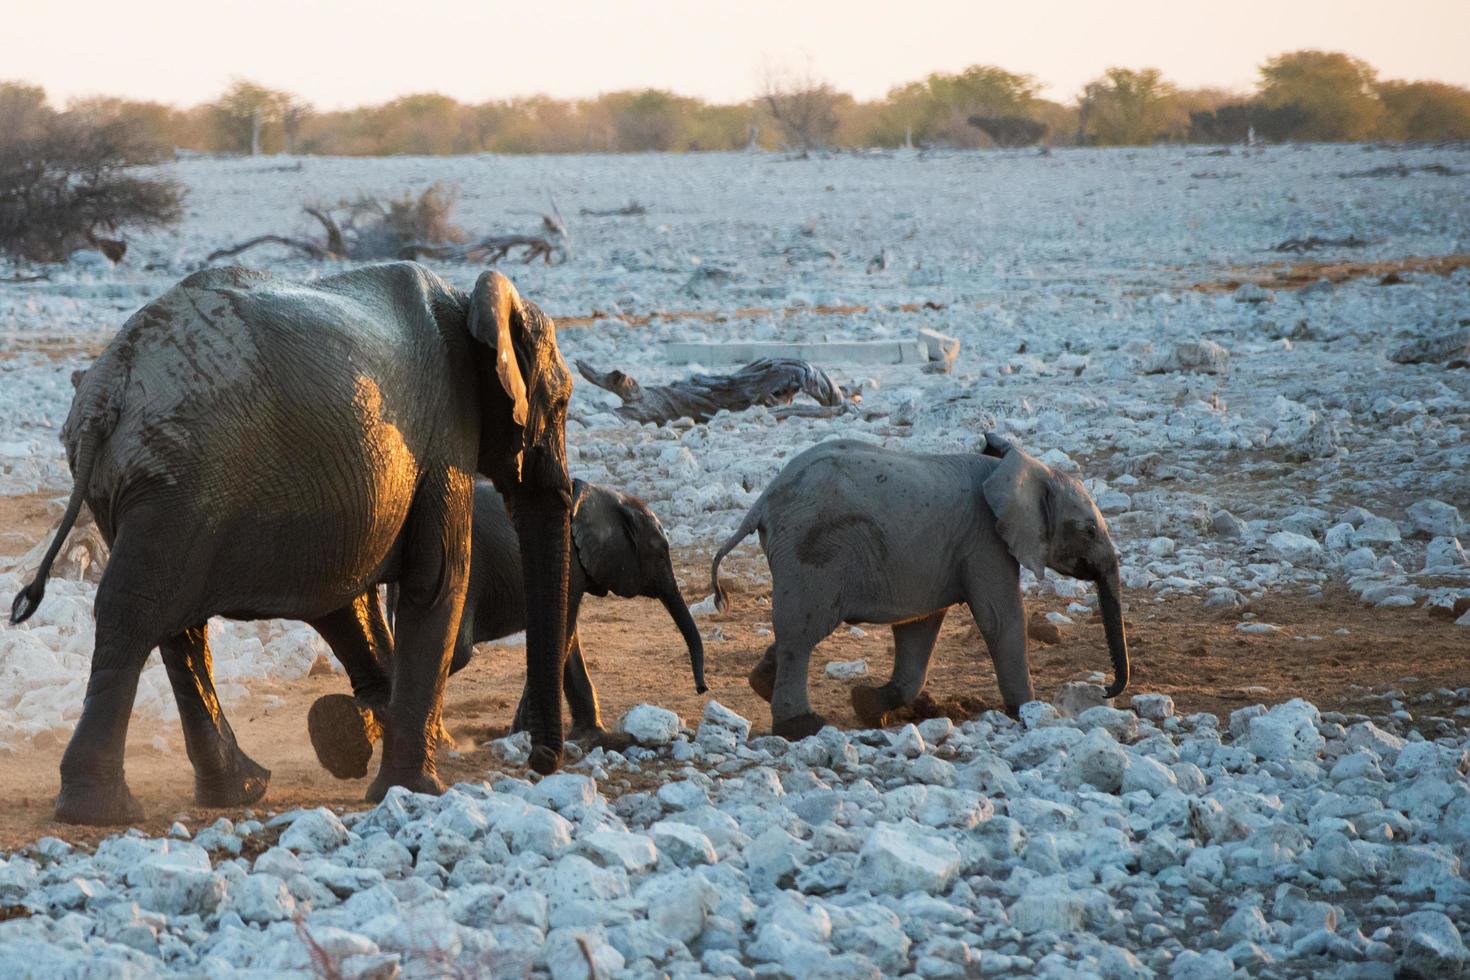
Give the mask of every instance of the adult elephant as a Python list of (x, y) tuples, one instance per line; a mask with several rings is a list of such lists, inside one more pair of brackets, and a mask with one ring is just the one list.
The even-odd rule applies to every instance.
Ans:
[(56, 818), (90, 825), (135, 822), (143, 815), (123, 776), (124, 743), (140, 670), (154, 647), (160, 648), (178, 702), (199, 804), (236, 806), (263, 796), (270, 774), (242, 752), (219, 706), (209, 671), (208, 618), (305, 620), (334, 644), (357, 641), (362, 599), (377, 583), (397, 583), (400, 593), (393, 674), (363, 679), (387, 726), (381, 769), (366, 795), (378, 801), (392, 785), (440, 793), (429, 734), (438, 730), (442, 694), (468, 579), (474, 473), (490, 476), (512, 510), (528, 593), (527, 648), (532, 767), (543, 773), (558, 768), (562, 745), (560, 690), (566, 614), (570, 487), (565, 464), (564, 421), (572, 382), (555, 344), (554, 324), (497, 272), (482, 274), (469, 295), (452, 288), (423, 266), (406, 262), (370, 266), (303, 285), (235, 267), (198, 272), (132, 316), (80, 383), (62, 434), (75, 483), (61, 526), (35, 577), (14, 600), (12, 622), (25, 621), (40, 603), (51, 563), (85, 499), (112, 551), (95, 601), (96, 641), (83, 712), (62, 761)]

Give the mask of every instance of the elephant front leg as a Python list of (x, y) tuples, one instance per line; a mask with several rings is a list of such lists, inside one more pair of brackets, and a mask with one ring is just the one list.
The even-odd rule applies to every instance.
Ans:
[(1018, 717), (1021, 705), (1035, 699), (1029, 671), (1025, 608), (1017, 579), (1002, 587), (992, 580), (976, 582), (968, 592), (968, 603), (992, 659), (1005, 711), (1013, 718)]
[(220, 705), (213, 681), (207, 625), (199, 625), (168, 637), (160, 643), (160, 651), (178, 707), (188, 756), (195, 770), (195, 799), (200, 805), (218, 807), (240, 806), (258, 801), (267, 791), (271, 773), (242, 752)]
[(851, 693), (851, 700), (860, 721), (868, 727), (885, 727), (889, 713), (913, 702), (925, 685), (934, 647), (947, 610), (942, 610), (924, 619), (895, 625), (892, 629), (895, 644), (894, 667), (890, 678), (883, 686), (855, 685)]
[(381, 801), (390, 786), (400, 785), (412, 791), (439, 795), (445, 788), (436, 775), (434, 752), (442, 727), (442, 701), (468, 582), (473, 485), (469, 473), (449, 471), (423, 482), (402, 533), (406, 543), (395, 618), (392, 691), (384, 726), (382, 759), (379, 772), (366, 793), (371, 802)]

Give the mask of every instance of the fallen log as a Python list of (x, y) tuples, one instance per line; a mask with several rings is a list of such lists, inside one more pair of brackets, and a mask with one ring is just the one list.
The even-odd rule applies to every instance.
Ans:
[(584, 207), (580, 209), (580, 216), (591, 217), (641, 216), (647, 214), (648, 208), (635, 200), (622, 207), (610, 209), (592, 209)]
[[(735, 373), (724, 375), (696, 374), (674, 384), (644, 387), (623, 371), (600, 372), (581, 359), (575, 362), (580, 374), (591, 383), (618, 396), (624, 403), (614, 410), (618, 415), (636, 422), (663, 425), (685, 416), (702, 424), (721, 411), (741, 412), (754, 406), (776, 407), (780, 415), (838, 415), (857, 399), (850, 396), (821, 369), (804, 360), (784, 358), (764, 358), (749, 363)], [(797, 394), (805, 394), (817, 402), (819, 406), (790, 406)]]
[(405, 245), (399, 253), (399, 258), (414, 259), (422, 257), (460, 261), (482, 261), (492, 264), (508, 257), (511, 249), (524, 248), (523, 261), (528, 264), (539, 257), (547, 264), (564, 260), (566, 251), (562, 245), (545, 237), (521, 235), (489, 236), (471, 244), (446, 244), (412, 243)]

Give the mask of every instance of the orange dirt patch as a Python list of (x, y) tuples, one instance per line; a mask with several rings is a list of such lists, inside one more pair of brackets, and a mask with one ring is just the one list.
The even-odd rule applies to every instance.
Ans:
[(1192, 288), (1197, 291), (1213, 293), (1234, 291), (1244, 284), (1251, 283), (1277, 290), (1293, 290), (1302, 288), (1323, 279), (1335, 283), (1364, 278), (1378, 278), (1383, 285), (1396, 284), (1403, 273), (1423, 273), (1446, 276), (1459, 269), (1470, 267), (1470, 254), (1453, 254), (1444, 256), (1420, 257), (1416, 256), (1372, 262), (1333, 261), (1271, 264), (1257, 267), (1244, 267), (1233, 270), (1233, 274), (1224, 278), (1195, 284)]
[[(1182, 713), (1209, 711), (1222, 715), (1248, 704), (1306, 697), (1325, 710), (1386, 712), (1386, 702), (1371, 693), (1393, 687), (1415, 694), (1470, 685), (1469, 631), (1417, 609), (1388, 612), (1362, 607), (1344, 590), (1316, 598), (1276, 594), (1250, 607), (1261, 620), (1282, 627), (1279, 633), (1246, 636), (1234, 630), (1240, 614), (1207, 611), (1193, 598), (1156, 602), (1146, 593), (1133, 594), (1128, 615), (1135, 677), (1130, 690), (1169, 693)], [(586, 599), (580, 618), (585, 650), (608, 726), (638, 701), (655, 701), (696, 726), (706, 697), (715, 698), (754, 721), (756, 733), (769, 730), (769, 711), (744, 680), (769, 643), (769, 586), (763, 559), (745, 553), (728, 558), (721, 571), (732, 596), (730, 611), (699, 620), (703, 630), (721, 635), (706, 641), (708, 696), (696, 695), (680, 638), (660, 606), (652, 600)], [(244, 750), (274, 773), (270, 791), (253, 809), (260, 815), (301, 805), (359, 809), (369, 779), (338, 781), (318, 766), (306, 736), (306, 711), (321, 694), (348, 690), (343, 674), (255, 684), (251, 697), (227, 711)], [(447, 688), (445, 718), (462, 751), (439, 756), (445, 781), (484, 779), (490, 771), (525, 777), (525, 771), (496, 762), (480, 744), (506, 732), (522, 687), (524, 649), (486, 645)], [(177, 724), (135, 719), (129, 734), (127, 772), (131, 787), (150, 814), (143, 829), (162, 834), (176, 818), (197, 829), (222, 815), (239, 820), (242, 809), (210, 810), (192, 803), (192, 775)], [(56, 825), (50, 818), (65, 734), (40, 736), (30, 749), (0, 762), (0, 850), (15, 848), (46, 834), (89, 845), (116, 831)], [(1001, 706), (988, 658), (966, 610), (957, 607), (947, 618), (933, 661), (926, 701), (899, 718), (941, 713), (962, 717)], [(867, 659), (870, 684), (885, 681), (892, 664), (892, 634), (884, 627), (867, 627), (861, 638), (843, 627), (819, 646), (811, 658), (812, 704), (839, 727), (857, 724), (849, 699), (851, 683), (827, 677), (823, 668), (831, 660)], [(1038, 696), (1051, 697), (1061, 683), (1110, 669), (1100, 623), (1079, 616), (1056, 646), (1032, 646), (1031, 665)], [(691, 551), (680, 556), (679, 569), (692, 599), (707, 593), (708, 555)], [(611, 794), (649, 788), (662, 777), (655, 768), (633, 778), (621, 773), (603, 789)], [(1454, 703), (1420, 704), (1410, 698), (1414, 715), (1448, 715)], [(1052, 599), (1031, 602), (1031, 610), (1063, 610), (1063, 601)]]
[[(768, 308), (754, 307), (723, 310), (654, 311), (647, 314), (621, 314), (596, 311), (590, 314), (553, 317), (558, 327), (584, 327), (605, 319), (615, 319), (631, 326), (643, 326), (655, 321), (664, 322), (690, 320), (703, 322), (722, 323), (734, 320), (776, 316), (787, 317), (798, 315), (829, 316), (855, 315), (868, 312), (871, 307), (864, 305), (817, 305), (785, 308)], [(911, 313), (923, 310), (942, 310), (945, 305), (927, 301), (923, 303), (908, 303), (882, 307), (886, 311)]]

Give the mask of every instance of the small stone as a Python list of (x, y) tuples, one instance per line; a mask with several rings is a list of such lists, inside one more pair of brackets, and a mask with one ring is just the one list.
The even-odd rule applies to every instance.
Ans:
[(1075, 717), (1092, 708), (1100, 706), (1108, 706), (1112, 703), (1106, 696), (1104, 688), (1100, 685), (1084, 682), (1066, 682), (1058, 688), (1053, 702), (1059, 711), (1066, 716)]
[(1159, 693), (1140, 693), (1132, 696), (1131, 705), (1138, 714), (1140, 718), (1156, 722), (1161, 722), (1175, 714), (1175, 705), (1170, 695)]
[(1268, 537), (1266, 542), (1268, 551), (1273, 556), (1296, 565), (1312, 563), (1319, 558), (1322, 552), (1322, 546), (1312, 538), (1290, 531), (1278, 531)]
[(697, 828), (688, 824), (671, 821), (660, 821), (652, 825), (649, 832), (661, 855), (667, 856), (672, 863), (680, 867), (686, 867), (704, 864), (714, 864), (719, 860), (715, 849), (707, 835)]
[(1086, 783), (1105, 793), (1114, 793), (1119, 791), (1125, 771), (1129, 765), (1128, 754), (1105, 729), (1099, 727), (1089, 731), (1085, 737), (1070, 749), (1063, 772), (1063, 784), (1074, 788)]
[(734, 752), (738, 746), (745, 744), (752, 727), (750, 721), (717, 701), (712, 699), (706, 702), (699, 728), (696, 735), (696, 742), (707, 751)]
[(924, 831), (916, 825), (879, 824), (868, 836), (859, 854), (859, 879), (874, 893), (905, 895), (913, 891), (922, 891), (934, 894), (943, 893), (960, 868), (960, 855), (954, 846), (942, 837)]
[(1456, 537), (1465, 532), (1466, 528), (1457, 507), (1438, 500), (1426, 498), (1418, 501), (1408, 507), (1406, 512), (1411, 528), (1415, 534), (1426, 537)]
[(1325, 746), (1325, 740), (1317, 729), (1321, 719), (1317, 709), (1310, 702), (1297, 698), (1272, 708), (1263, 715), (1251, 718), (1249, 725), (1249, 745), (1252, 752), (1262, 760), (1296, 760), (1315, 761)]
[(1426, 978), (1458, 976), (1470, 957), (1460, 934), (1452, 920), (1442, 912), (1426, 910), (1409, 914), (1401, 920), (1400, 930), (1408, 937), (1398, 963), (1401, 974)]
[(680, 733), (682, 722), (678, 715), (672, 711), (651, 704), (643, 703), (630, 708), (619, 722), (619, 730), (630, 736), (640, 745), (654, 747), (670, 745)]
[(848, 680), (865, 676), (869, 673), (867, 660), (859, 659), (852, 661), (836, 661), (827, 664), (825, 668), (826, 675), (838, 680)]

